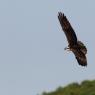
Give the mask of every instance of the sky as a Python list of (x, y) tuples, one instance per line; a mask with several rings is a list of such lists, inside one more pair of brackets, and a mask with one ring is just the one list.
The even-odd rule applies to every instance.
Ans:
[[(65, 86), (70, 83), (75, 82), (80, 82), (84, 80), (90, 79), (91, 80), (95, 79), (95, 50), (94, 52), (95, 46), (94, 42), (95, 40), (95, 10), (94, 12), (95, 6), (95, 0), (1, 0), (0, 3), (0, 95), (35, 95), (40, 94), (44, 91), (52, 91), (59, 87), (60, 86)], [(63, 31), (62, 30), (57, 17), (59, 11), (64, 12), (64, 13), (67, 17), (71, 23), (78, 37), (78, 39), (82, 41), (86, 46), (88, 50), (87, 58), (88, 62), (88, 66), (87, 67), (83, 67), (79, 66), (74, 56), (71, 52), (64, 51), (64, 49), (68, 44), (65, 36)]]

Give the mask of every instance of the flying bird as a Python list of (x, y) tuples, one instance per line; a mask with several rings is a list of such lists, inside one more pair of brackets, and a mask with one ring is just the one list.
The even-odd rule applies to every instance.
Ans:
[(65, 50), (68, 50), (73, 52), (77, 61), (79, 65), (83, 66), (87, 66), (87, 57), (86, 59), (87, 50), (86, 46), (80, 41), (78, 39), (75, 33), (73, 28), (72, 27), (70, 23), (64, 14), (64, 13), (59, 12), (58, 14), (58, 18), (63, 31), (64, 31), (65, 34), (68, 42), (68, 47), (65, 48)]

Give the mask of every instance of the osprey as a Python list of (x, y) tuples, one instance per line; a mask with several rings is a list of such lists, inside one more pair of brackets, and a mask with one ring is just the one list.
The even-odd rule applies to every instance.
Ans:
[(87, 66), (87, 57), (86, 59), (87, 50), (86, 46), (80, 41), (78, 40), (76, 35), (71, 25), (66, 17), (63, 13), (59, 12), (58, 14), (58, 18), (61, 25), (62, 29), (64, 32), (66, 36), (68, 43), (68, 47), (65, 48), (65, 50), (68, 50), (73, 52), (75, 56), (75, 58), (76, 58), (79, 65), (83, 66)]

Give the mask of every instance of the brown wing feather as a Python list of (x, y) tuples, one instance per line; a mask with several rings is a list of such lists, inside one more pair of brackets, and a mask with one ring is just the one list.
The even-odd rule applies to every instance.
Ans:
[(58, 17), (59, 21), (64, 32), (67, 38), (69, 45), (70, 46), (77, 44), (77, 38), (75, 33), (72, 27), (66, 17), (67, 16), (63, 16), (65, 15), (63, 14), (60, 12), (59, 11)]
[(85, 54), (79, 50), (74, 50), (73, 52), (76, 58), (79, 65), (83, 66), (87, 66), (87, 59)]

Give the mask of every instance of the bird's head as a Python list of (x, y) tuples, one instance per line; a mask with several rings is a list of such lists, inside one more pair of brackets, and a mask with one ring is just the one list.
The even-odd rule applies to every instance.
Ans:
[(65, 47), (64, 50), (71, 51), (69, 47)]

